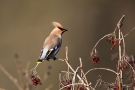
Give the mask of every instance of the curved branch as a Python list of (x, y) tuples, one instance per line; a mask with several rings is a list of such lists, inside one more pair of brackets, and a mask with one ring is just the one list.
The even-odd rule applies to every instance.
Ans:
[(83, 77), (86, 76), (90, 71), (99, 70), (104, 70), (112, 72), (117, 75), (119, 74), (115, 71), (111, 69), (105, 68), (94, 68), (89, 70), (84, 74), (85, 75), (81, 78), (85, 78)]
[[(75, 83), (73, 84), (69, 84), (59, 89), (60, 90), (65, 89), (63, 88), (73, 85), (71, 86), (80, 85), (85, 85), (82, 83)], [(94, 89), (93, 88), (93, 90), (94, 90)]]
[(110, 35), (112, 34), (108, 34), (99, 39), (93, 48), (92, 51), (92, 53), (100, 41), (109, 35)]
[(135, 73), (134, 69), (133, 68), (129, 62), (128, 62), (124, 59), (125, 62), (130, 66), (134, 73)]

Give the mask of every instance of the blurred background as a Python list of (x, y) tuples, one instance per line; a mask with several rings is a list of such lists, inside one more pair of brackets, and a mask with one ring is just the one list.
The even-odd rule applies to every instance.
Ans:
[[(122, 30), (124, 35), (134, 27), (135, 27), (135, 0), (130, 0), (126, 1), (120, 0), (116, 1), (112, 0), (0, 0), (0, 63), (13, 77), (18, 79), (17, 68), (16, 64), (15, 53), (18, 53), (22, 69), (25, 69), (27, 62), (30, 62), (30, 70), (35, 66), (39, 56), (44, 41), (46, 37), (47, 37), (54, 27), (52, 25), (52, 21), (56, 21), (62, 24), (65, 28), (69, 30), (69, 31), (63, 34), (63, 43), (59, 53), (57, 55), (58, 59), (59, 58), (65, 59), (65, 47), (68, 46), (69, 50), (69, 54), (68, 54), (71, 66), (76, 69), (79, 64), (79, 57), (81, 57), (83, 64), (83, 68), (85, 72), (90, 69), (96, 67), (110, 68), (116, 70), (116, 64), (117, 60), (111, 60), (112, 55), (117, 54), (118, 50), (118, 46), (112, 51), (110, 51), (111, 44), (107, 43), (106, 40), (101, 41), (97, 48), (101, 62), (100, 64), (92, 64), (91, 60), (89, 59), (90, 53), (92, 49), (95, 44), (100, 38), (106, 34), (113, 32), (115, 28), (117, 23), (122, 16), (125, 15), (124, 24)], [(45, 61), (36, 69), (41, 78), (44, 76), (44, 73), (49, 72), (49, 76), (43, 85), (39, 86), (40, 85), (32, 87), (37, 90), (37, 87), (43, 90), (51, 84), (53, 85), (52, 90), (58, 90), (59, 84), (59, 72), (63, 70), (63, 71), (67, 70), (67, 66), (64, 62), (50, 60), (49, 62)], [(93, 82), (92, 85), (94, 86), (97, 79), (98, 75), (102, 75), (102, 78), (106, 81), (111, 83), (115, 81), (115, 75), (109, 72), (105, 71), (93, 71), (87, 75), (89, 82)], [(3, 88), (7, 90), (17, 90), (17, 89), (13, 82), (0, 70), (0, 88)], [(126, 46), (126, 51), (128, 55), (134, 54), (135, 52), (134, 45), (135, 47), (134, 37), (135, 39), (135, 30), (129, 36), (125, 38)], [(47, 68), (51, 66), (51, 70)], [(23, 81), (24, 83), (28, 83), (24, 80)], [(126, 79), (125, 83), (129, 82)]]

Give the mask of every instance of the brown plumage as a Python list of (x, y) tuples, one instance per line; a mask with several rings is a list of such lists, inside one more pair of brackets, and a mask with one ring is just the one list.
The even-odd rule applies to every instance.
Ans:
[(42, 50), (41, 51), (41, 52), (38, 62), (42, 62), (44, 60), (48, 60), (49, 62), (49, 59), (53, 59), (56, 60), (56, 57), (55, 57), (58, 52), (60, 49), (62, 43), (62, 39), (61, 35), (66, 31), (67, 31), (67, 30), (63, 28), (63, 27), (60, 23), (56, 22), (51, 23), (55, 26), (55, 27), (47, 38), (45, 39)]

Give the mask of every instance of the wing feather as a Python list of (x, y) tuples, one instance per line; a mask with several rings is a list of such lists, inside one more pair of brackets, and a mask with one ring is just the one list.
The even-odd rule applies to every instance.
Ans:
[(43, 46), (43, 50), (42, 48), (41, 54), (39, 60), (47, 60), (51, 58), (54, 58), (55, 56), (58, 52), (61, 46), (62, 41), (60, 37), (56, 36), (51, 37), (53, 36), (48, 36), (45, 41)]

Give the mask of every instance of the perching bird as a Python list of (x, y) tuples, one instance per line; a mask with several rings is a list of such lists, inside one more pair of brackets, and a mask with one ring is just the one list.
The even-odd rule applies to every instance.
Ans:
[(42, 61), (46, 60), (50, 61), (48, 60), (50, 59), (56, 60), (58, 58), (55, 57), (58, 52), (60, 49), (62, 42), (62, 34), (67, 31), (69, 30), (64, 29), (62, 25), (61, 24), (57, 22), (54, 22), (52, 23), (55, 27), (47, 38), (45, 39), (42, 50), (41, 49), (41, 53), (38, 61), (37, 62), (37, 63), (41, 63)]

